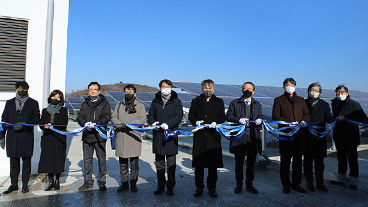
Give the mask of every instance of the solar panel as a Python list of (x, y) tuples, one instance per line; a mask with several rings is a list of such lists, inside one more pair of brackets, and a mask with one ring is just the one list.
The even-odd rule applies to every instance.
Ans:
[(67, 100), (71, 103), (82, 103), (82, 100), (79, 98), (68, 98)]
[(124, 93), (122, 92), (108, 91), (107, 90), (107, 94), (108, 94), (118, 101), (122, 101), (124, 98)]
[(73, 107), (69, 104), (65, 103), (64, 107), (66, 107), (68, 109), (73, 109)]
[(74, 109), (80, 109), (81, 108), (81, 104), (83, 103), (71, 103), (71, 105), (73, 108)]
[(109, 102), (115, 102), (115, 99), (111, 96), (105, 96), (106, 100)]

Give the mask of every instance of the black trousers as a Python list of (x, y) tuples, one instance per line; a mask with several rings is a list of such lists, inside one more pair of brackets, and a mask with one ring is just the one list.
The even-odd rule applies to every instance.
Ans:
[[(156, 170), (157, 171), (158, 187), (160, 189), (164, 189), (166, 184), (167, 189), (172, 189), (174, 188), (176, 183), (175, 180), (176, 160), (176, 155), (160, 155), (156, 153), (155, 152)], [(168, 178), (166, 181), (165, 172), (165, 158), (166, 156), (167, 166), (167, 170)]]
[[(292, 185), (297, 185), (301, 184), (302, 178), (302, 155), (281, 154), (280, 159), (280, 176), (283, 187), (289, 187)], [(290, 181), (290, 168), (291, 158), (292, 160), (292, 181)]]
[(96, 151), (96, 155), (98, 160), (99, 172), (97, 179), (99, 183), (106, 183), (106, 174), (107, 170), (106, 165), (106, 142), (88, 144), (90, 143), (83, 142), (83, 149), (84, 169), (84, 181), (89, 183), (93, 183), (92, 175), (93, 171), (93, 157), (94, 151)]
[[(20, 158), (18, 158), (10, 157), (10, 172), (11, 184), (14, 185), (18, 185), (18, 179), (20, 172)], [(31, 172), (31, 157), (22, 157), (23, 164), (22, 169), (22, 182), (24, 186), (28, 184)]]
[(338, 167), (338, 173), (341, 174), (346, 174), (348, 167), (348, 162), (349, 164), (350, 169), (350, 173), (349, 175), (353, 177), (358, 177), (359, 175), (358, 155), (357, 148), (356, 146), (336, 146), (337, 151)]
[(139, 157), (124, 158), (120, 158), (119, 156), (120, 170), (120, 175), (121, 183), (124, 185), (128, 184), (129, 180), (129, 167), (128, 160), (130, 160), (131, 171), (130, 174), (130, 184), (132, 185), (136, 185), (138, 179), (139, 169), (138, 160), (139, 162)]
[[(207, 184), (207, 188), (210, 190), (215, 190), (216, 188), (216, 183), (218, 178), (217, 175), (217, 168), (215, 167), (211, 167), (213, 168), (208, 168)], [(201, 189), (205, 188), (204, 187), (204, 183), (203, 185), (204, 179), (204, 168), (202, 167), (196, 167), (195, 170), (195, 182), (196, 188)]]
[(324, 180), (323, 178), (324, 172), (324, 158), (323, 156), (319, 157), (307, 156), (308, 155), (304, 156), (304, 164), (303, 162), (304, 170), (304, 174), (306, 178), (306, 182), (309, 184), (313, 184), (313, 163), (314, 161), (314, 166), (316, 181), (317, 185), (319, 185), (323, 184)]
[(247, 159), (246, 178), (246, 184), (247, 186), (251, 186), (254, 179), (254, 169), (256, 158), (257, 151), (255, 143), (248, 143), (237, 147), (236, 151), (234, 153), (236, 162), (235, 167), (235, 175), (237, 183), (238, 186), (242, 186), (244, 177), (243, 174), (243, 170), (245, 158), (245, 155), (247, 155)]

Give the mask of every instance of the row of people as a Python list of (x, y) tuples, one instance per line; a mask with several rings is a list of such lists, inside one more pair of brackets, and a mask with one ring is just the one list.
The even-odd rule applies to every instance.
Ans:
[[(82, 134), (84, 169), (84, 183), (78, 190), (93, 189), (92, 168), (93, 154), (95, 150), (98, 160), (99, 172), (97, 179), (100, 190), (106, 190), (106, 139), (102, 138), (94, 128), (95, 125), (107, 125), (110, 121), (115, 124), (117, 134), (115, 155), (119, 157), (121, 180), (118, 192), (126, 190), (130, 187), (132, 192), (139, 191), (136, 185), (139, 173), (138, 161), (141, 154), (141, 134), (120, 123), (144, 124), (147, 118), (149, 124), (159, 126), (153, 133), (152, 149), (155, 156), (158, 185), (155, 196), (167, 190), (167, 195), (174, 195), (176, 160), (178, 152), (178, 135), (166, 140), (163, 132), (168, 129), (174, 130), (178, 129), (183, 116), (182, 104), (176, 92), (172, 90), (173, 83), (166, 79), (159, 83), (160, 90), (155, 96), (147, 116), (143, 104), (136, 101), (136, 88), (132, 85), (128, 85), (124, 88), (125, 98), (112, 112), (109, 104), (100, 91), (100, 85), (96, 82), (91, 82), (88, 86), (88, 96), (82, 104), (77, 118), (79, 125), (88, 127)], [(188, 118), (194, 127), (209, 123), (209, 127), (196, 132), (193, 137), (192, 167), (194, 167), (196, 191), (193, 196), (198, 197), (203, 194), (204, 184), (204, 168), (208, 168), (207, 186), (210, 197), (216, 197), (217, 168), (223, 168), (221, 140), (221, 136), (216, 130), (216, 125), (228, 121), (244, 124), (251, 120), (256, 123), (248, 123), (244, 135), (237, 140), (230, 142), (230, 152), (235, 155), (235, 170), (236, 184), (235, 193), (241, 193), (244, 179), (243, 170), (245, 156), (247, 156), (247, 166), (245, 182), (246, 190), (255, 194), (259, 192), (253, 186), (256, 153), (262, 153), (260, 131), (263, 118), (261, 104), (253, 98), (256, 86), (251, 82), (244, 83), (242, 87), (242, 96), (230, 103), (227, 113), (225, 113), (223, 100), (214, 95), (215, 83), (211, 80), (206, 80), (201, 83), (203, 93), (192, 101)], [(29, 85), (25, 82), (17, 82), (16, 87), (16, 97), (7, 101), (2, 117), (3, 122), (13, 123), (15, 126), (4, 126), (4, 136), (6, 132), (7, 155), (10, 159), (10, 169), (11, 185), (5, 194), (18, 189), (18, 179), (20, 168), (20, 156), (23, 160), (22, 192), (29, 192), (28, 183), (30, 172), (30, 162), (33, 151), (33, 127), (23, 125), (24, 123), (46, 125), (40, 128), (44, 131), (41, 140), (41, 154), (38, 173), (48, 173), (49, 185), (45, 190), (60, 189), (59, 174), (64, 171), (66, 146), (66, 137), (49, 129), (48, 125), (63, 125), (55, 128), (65, 131), (68, 119), (67, 110), (64, 106), (64, 97), (61, 91), (56, 90), (51, 93), (48, 99), (49, 106), (42, 111), (41, 121), (37, 102), (28, 96)], [(329, 105), (319, 97), (322, 91), (321, 85), (314, 83), (308, 87), (308, 98), (304, 100), (295, 93), (296, 80), (289, 78), (283, 82), (285, 93), (279, 97), (275, 98), (272, 115), (273, 119), (293, 123), (299, 123), (304, 127), (309, 122), (314, 123), (321, 122), (321, 127), (333, 117), (338, 117), (339, 121), (334, 131), (334, 138), (338, 151), (339, 173), (345, 174), (347, 170), (347, 160), (349, 160), (350, 176), (358, 176), (357, 149), (359, 142), (359, 128), (346, 124), (345, 117), (360, 121), (367, 122), (367, 118), (359, 104), (350, 99), (347, 87), (339, 85), (336, 89), (336, 97), (332, 102), (333, 116), (330, 111)], [(302, 156), (304, 155), (304, 171), (309, 190), (314, 192), (313, 179), (313, 160), (315, 165), (317, 188), (326, 192), (327, 188), (323, 183), (323, 159), (326, 155), (326, 139), (318, 140), (306, 137), (312, 136), (306, 129), (302, 129), (292, 141), (280, 141), (280, 176), (284, 193), (290, 193), (290, 188), (303, 193), (307, 192), (301, 187)], [(290, 181), (289, 168), (291, 159), (293, 159), (292, 181)], [(345, 137), (353, 138), (354, 142), (347, 142)], [(166, 167), (168, 177), (166, 181), (165, 173)], [(131, 167), (129, 176), (129, 161)]]

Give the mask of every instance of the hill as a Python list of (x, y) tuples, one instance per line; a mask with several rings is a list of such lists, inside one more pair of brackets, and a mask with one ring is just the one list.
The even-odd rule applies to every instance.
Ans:
[[(109, 84), (105, 85), (101, 85), (101, 94), (106, 95), (106, 91), (123, 91), (124, 87), (131, 83), (125, 83), (119, 82), (121, 83)], [(82, 89), (76, 91), (72, 90), (72, 92), (66, 94), (66, 98), (79, 98), (84, 95), (88, 95), (88, 89)], [(157, 88), (151, 87), (146, 85), (134, 84), (133, 85), (137, 88), (137, 92), (157, 92), (158, 90)]]

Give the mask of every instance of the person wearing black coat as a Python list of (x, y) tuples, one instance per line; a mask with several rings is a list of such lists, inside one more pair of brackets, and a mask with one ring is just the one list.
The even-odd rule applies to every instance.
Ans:
[(193, 138), (192, 165), (195, 169), (195, 181), (196, 189), (194, 197), (198, 197), (203, 194), (204, 168), (208, 168), (207, 187), (211, 197), (217, 197), (216, 187), (217, 177), (217, 168), (222, 168), (223, 166), (221, 136), (216, 130), (216, 124), (220, 124), (225, 122), (225, 113), (223, 100), (213, 95), (215, 83), (210, 79), (202, 81), (202, 94), (198, 97), (192, 100), (191, 106), (189, 111), (188, 118), (193, 126), (199, 126), (202, 124), (210, 124), (210, 126), (194, 133)]
[[(335, 143), (337, 152), (338, 166), (338, 173), (345, 175), (347, 171), (347, 163), (349, 163), (350, 173), (349, 175), (353, 177), (358, 177), (359, 175), (358, 155), (357, 148), (360, 143), (360, 136), (359, 127), (356, 125), (348, 122), (346, 118), (356, 121), (368, 123), (367, 115), (364, 112), (359, 103), (351, 99), (347, 87), (343, 85), (339, 85), (335, 90), (336, 94), (336, 98), (333, 99), (331, 104), (333, 113), (333, 118), (337, 118), (338, 121), (333, 131), (333, 139)], [(358, 186), (354, 185), (349, 185), (350, 189), (356, 190)], [(333, 184), (338, 183), (334, 181), (329, 181)]]
[[(64, 170), (66, 157), (66, 143), (67, 139), (66, 135), (63, 135), (53, 131), (47, 125), (61, 125), (59, 126), (54, 126), (55, 129), (62, 131), (66, 131), (68, 122), (68, 113), (67, 109), (63, 106), (65, 102), (63, 93), (59, 90), (55, 90), (50, 93), (48, 100), (49, 106), (43, 109), (41, 118), (40, 125), (45, 125), (39, 127), (43, 130), (43, 134), (41, 138), (41, 152), (38, 170), (39, 173), (48, 173), (49, 186), (44, 191), (50, 191), (53, 187), (56, 191), (60, 189), (60, 183), (59, 179), (61, 174)], [(55, 175), (55, 181), (54, 178), (54, 173)]]
[[(318, 139), (308, 132), (307, 143), (307, 150), (304, 156), (304, 172), (306, 179), (307, 185), (307, 189), (312, 192), (316, 190), (315, 189), (313, 183), (313, 163), (314, 161), (315, 177), (316, 177), (317, 189), (318, 189), (324, 192), (328, 191), (327, 187), (324, 184), (323, 173), (324, 175), (324, 159), (327, 155), (327, 142), (325, 137), (322, 139)], [(320, 94), (322, 93), (322, 87), (317, 83), (311, 83), (308, 88), (308, 98), (305, 100), (310, 114), (310, 123), (321, 123), (316, 126), (322, 127), (326, 126), (326, 122), (332, 119), (331, 109), (328, 103), (320, 98)], [(325, 132), (325, 129), (320, 130)]]
[(252, 97), (255, 92), (255, 85), (251, 82), (247, 82), (243, 84), (242, 89), (243, 97), (233, 100), (230, 104), (228, 110), (226, 114), (227, 121), (236, 123), (245, 124), (249, 121), (256, 121), (256, 123), (248, 123), (245, 129), (244, 133), (239, 139), (234, 141), (230, 141), (230, 153), (234, 154), (236, 162), (235, 167), (235, 173), (236, 177), (237, 185), (234, 192), (238, 194), (242, 191), (243, 179), (243, 168), (246, 155), (247, 157), (246, 182), (246, 190), (257, 195), (258, 191), (253, 187), (254, 173), (254, 169), (256, 158), (257, 152), (262, 154), (262, 141), (260, 138), (260, 131), (262, 127), (262, 120), (263, 118), (261, 104)]
[[(150, 125), (155, 125), (159, 126), (157, 129), (153, 130), (153, 139), (152, 148), (155, 155), (156, 167), (158, 183), (158, 187), (154, 194), (156, 195), (161, 194), (164, 190), (166, 184), (167, 190), (167, 195), (171, 196), (174, 195), (175, 180), (176, 160), (176, 154), (178, 154), (178, 136), (176, 135), (169, 137), (171, 138), (166, 139), (164, 133), (166, 129), (175, 130), (179, 129), (179, 124), (183, 117), (183, 110), (181, 101), (179, 100), (176, 92), (171, 90), (173, 85), (170, 80), (165, 79), (159, 82), (160, 91), (156, 93), (155, 97), (152, 102), (149, 111), (147, 118)], [(167, 170), (168, 178), (166, 182), (165, 174), (165, 156), (167, 161)]]
[(100, 94), (100, 85), (96, 82), (91, 82), (88, 86), (88, 93), (89, 95), (82, 104), (77, 119), (80, 126), (89, 128), (88, 130), (84, 130), (82, 135), (83, 147), (84, 173), (84, 183), (79, 189), (80, 191), (92, 189), (93, 187), (93, 181), (92, 177), (93, 167), (93, 154), (95, 150), (98, 159), (99, 173), (97, 177), (100, 190), (106, 190), (106, 174), (107, 170), (106, 165), (106, 139), (102, 138), (99, 134), (95, 128), (95, 125), (106, 126), (111, 119), (111, 108), (109, 103), (104, 96)]
[(6, 147), (7, 155), (10, 159), (10, 172), (11, 184), (9, 189), (2, 193), (7, 194), (18, 189), (18, 179), (20, 171), (20, 159), (21, 157), (23, 162), (22, 171), (22, 192), (25, 193), (29, 191), (28, 184), (31, 172), (31, 158), (33, 154), (34, 144), (34, 126), (26, 126), (23, 124), (32, 124), (36, 125), (39, 124), (40, 114), (39, 106), (37, 101), (29, 97), (28, 92), (29, 86), (26, 81), (16, 82), (15, 89), (16, 87), (16, 97), (7, 101), (2, 116), (2, 122), (6, 122), (15, 125), (3, 125), (4, 131), (3, 133), (6, 133)]

